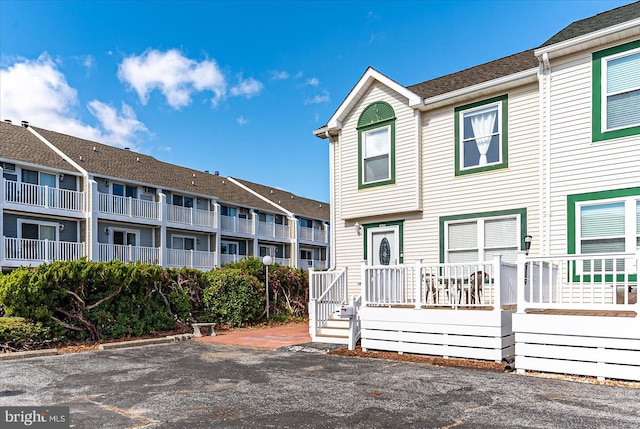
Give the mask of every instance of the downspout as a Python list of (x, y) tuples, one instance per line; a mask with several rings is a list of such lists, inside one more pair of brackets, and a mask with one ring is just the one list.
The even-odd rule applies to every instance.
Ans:
[[(543, 234), (545, 230), (544, 227), (545, 223), (544, 218), (546, 214), (545, 210), (544, 191), (544, 176), (545, 168), (544, 159), (547, 155), (544, 149), (545, 136), (544, 115), (545, 108), (544, 103), (544, 92), (545, 88), (544, 79), (544, 66), (542, 61), (540, 58), (537, 76), (539, 86), (538, 91), (538, 148), (539, 152), (538, 161), (538, 179), (539, 183), (538, 188), (538, 232), (541, 240), (544, 240)], [(544, 254), (541, 245), (539, 253)]]
[(329, 236), (329, 270), (335, 270), (336, 266), (335, 243), (336, 220), (335, 213), (336, 208), (335, 205), (335, 180), (334, 176), (335, 170), (335, 146), (336, 142), (334, 142), (328, 130), (326, 130), (325, 135), (329, 140), (330, 164), (329, 166), (330, 170), (329, 174), (330, 182), (330, 205), (331, 209), (330, 213)]
[(546, 170), (545, 174), (546, 178), (546, 209), (545, 220), (546, 224), (545, 237), (543, 251), (543, 255), (549, 255), (550, 251), (550, 244), (551, 228), (550, 224), (551, 220), (551, 161), (551, 67), (548, 54), (546, 51), (542, 56), (544, 66), (545, 84), (545, 124), (546, 128), (545, 137), (546, 165)]

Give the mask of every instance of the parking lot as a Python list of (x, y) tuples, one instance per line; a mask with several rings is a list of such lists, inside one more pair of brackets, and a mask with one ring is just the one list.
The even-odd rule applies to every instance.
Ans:
[(327, 355), (322, 349), (303, 345), (271, 350), (193, 341), (183, 341), (149, 346), (68, 354), (0, 362), (0, 406), (39, 405), (70, 406), (71, 427), (82, 428), (404, 428), (522, 428), (640, 428), (640, 388), (588, 384), (475, 369), (431, 366), (426, 364)]

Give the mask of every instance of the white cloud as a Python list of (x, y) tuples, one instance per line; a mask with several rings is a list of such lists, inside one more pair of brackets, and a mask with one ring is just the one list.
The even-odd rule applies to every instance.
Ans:
[(235, 96), (245, 96), (246, 98), (250, 98), (260, 93), (263, 87), (262, 83), (252, 78), (249, 78), (244, 80), (240, 78), (239, 83), (235, 86), (231, 88), (230, 93)]
[(34, 60), (20, 59), (8, 67), (0, 69), (0, 115), (2, 119), (12, 119), (16, 124), (25, 119), (32, 125), (87, 139), (114, 145), (134, 147), (133, 141), (139, 133), (147, 131), (146, 127), (136, 119), (135, 114), (129, 106), (123, 104), (121, 113), (110, 107), (96, 100), (89, 103), (88, 109), (100, 122), (101, 127), (93, 127), (82, 122), (78, 117), (79, 100), (76, 90), (67, 83), (65, 75), (58, 69), (58, 65), (46, 53)]
[(319, 85), (320, 83), (320, 81), (316, 78), (315, 77), (307, 80), (307, 84), (308, 84), (315, 87)]
[(248, 122), (248, 120), (242, 116), (241, 116), (236, 119), (236, 120), (238, 124), (242, 126), (247, 124)]
[(310, 99), (305, 100), (304, 104), (306, 105), (311, 104), (315, 104), (326, 103), (330, 101), (330, 96), (328, 92), (324, 90), (323, 95), (317, 95)]
[(175, 48), (166, 52), (161, 52), (157, 50), (149, 50), (139, 56), (134, 55), (127, 58), (120, 64), (118, 72), (119, 78), (131, 86), (137, 93), (143, 105), (148, 102), (150, 92), (157, 89), (165, 96), (168, 104), (175, 109), (190, 105), (192, 95), (196, 92), (212, 91), (211, 103), (215, 106), (226, 94), (226, 82), (223, 74), (215, 61), (211, 60), (195, 61), (186, 57)]
[(286, 71), (273, 71), (271, 72), (272, 76), (272, 80), (285, 80), (289, 78), (290, 76), (288, 72)]

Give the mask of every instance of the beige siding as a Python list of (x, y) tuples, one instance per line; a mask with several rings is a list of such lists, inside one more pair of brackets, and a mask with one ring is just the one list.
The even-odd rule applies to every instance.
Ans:
[[(340, 176), (341, 193), (335, 196), (341, 201), (338, 219), (354, 219), (366, 216), (384, 215), (390, 213), (398, 213), (418, 210), (418, 193), (417, 186), (418, 156), (417, 129), (413, 109), (407, 106), (407, 100), (384, 86), (379, 84), (373, 86), (359, 102), (344, 122), (340, 142), (340, 161), (341, 169), (337, 172)], [(384, 101), (392, 106), (396, 114), (395, 135), (395, 165), (396, 169), (395, 184), (364, 189), (358, 189), (358, 133), (356, 126), (361, 113), (370, 103)]]
[(550, 168), (551, 174), (550, 183), (551, 189), (550, 254), (567, 254), (567, 195), (599, 191), (612, 190), (639, 186), (638, 175), (640, 163), (640, 136), (635, 136), (592, 143), (591, 129), (592, 125), (592, 72), (591, 51), (552, 61), (551, 99), (550, 108), (551, 115), (550, 128), (551, 137)]

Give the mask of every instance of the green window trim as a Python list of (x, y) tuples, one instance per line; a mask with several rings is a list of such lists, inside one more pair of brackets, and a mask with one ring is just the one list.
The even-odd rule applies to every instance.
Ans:
[(602, 98), (603, 94), (602, 81), (602, 59), (617, 54), (635, 49), (640, 48), (640, 40), (635, 41), (596, 52), (592, 53), (592, 136), (592, 141), (594, 142), (610, 140), (640, 134), (640, 126), (632, 126), (609, 131), (603, 131), (602, 110)]
[(399, 263), (402, 264), (403, 263), (404, 235), (403, 231), (404, 225), (404, 220), (395, 221), (372, 223), (364, 224), (362, 225), (364, 237), (363, 244), (364, 244), (363, 251), (363, 260), (368, 261), (368, 230), (371, 228), (385, 227), (394, 226), (398, 226), (399, 242)]
[[(590, 201), (594, 202), (622, 198), (632, 197), (636, 196), (640, 197), (640, 187), (628, 188), (613, 190), (591, 192), (587, 193), (570, 195), (567, 196), (567, 253), (571, 255), (577, 255), (576, 241), (578, 236), (576, 219), (578, 203)], [(591, 275), (585, 275), (581, 276), (574, 274), (573, 281), (576, 282), (582, 280), (586, 282), (591, 282)], [(631, 282), (637, 282), (637, 274), (629, 274), (627, 279)], [(624, 282), (624, 275), (620, 274), (616, 276), (616, 282)], [(594, 275), (594, 281), (598, 282), (602, 281), (601, 275)], [(613, 275), (605, 275), (605, 281), (613, 281)], [(574, 260), (572, 270), (573, 274), (577, 272), (577, 266)]]
[[(454, 143), (455, 176), (460, 176), (499, 169), (503, 169), (508, 167), (508, 95), (506, 94), (489, 99), (457, 107), (454, 110)], [(486, 166), (472, 167), (463, 169), (461, 165), (462, 160), (461, 151), (462, 146), (460, 133), (461, 123), (461, 116), (465, 111), (493, 103), (501, 103), (501, 111), (500, 146), (501, 162)]]
[[(358, 189), (363, 189), (393, 184), (395, 184), (395, 177), (396, 173), (395, 162), (395, 125), (396, 117), (393, 109), (387, 102), (375, 102), (365, 108), (358, 121)], [(363, 145), (363, 135), (370, 131), (386, 127), (390, 127), (390, 174), (388, 179), (371, 182), (365, 182), (363, 176), (364, 172)]]
[(446, 222), (477, 219), (482, 218), (493, 218), (497, 217), (519, 215), (520, 221), (520, 250), (524, 250), (524, 238), (527, 234), (527, 208), (520, 208), (518, 209), (512, 209), (496, 211), (480, 212), (457, 215), (445, 216), (441, 216), (439, 219), (439, 253), (440, 263), (444, 263), (446, 250), (445, 247)]

